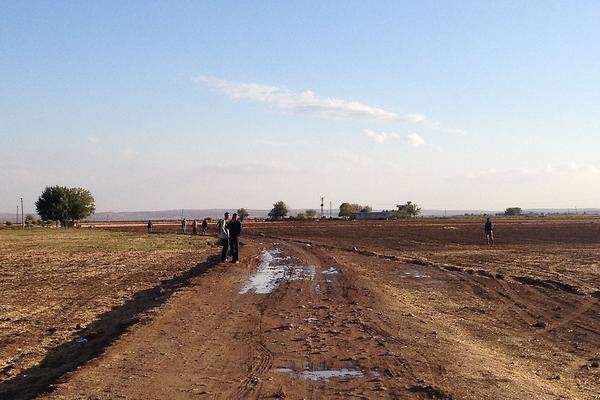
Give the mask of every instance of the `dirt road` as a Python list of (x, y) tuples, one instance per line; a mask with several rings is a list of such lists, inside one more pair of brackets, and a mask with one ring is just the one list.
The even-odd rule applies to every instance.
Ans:
[[(317, 246), (264, 239), (246, 240), (242, 265), (206, 263), (206, 271), (191, 277), (188, 284), (175, 293), (149, 317), (109, 343), (105, 352), (60, 379), (42, 398), (53, 399), (241, 399), (278, 398), (301, 399), (340, 398), (455, 399), (600, 399), (600, 369), (594, 367), (600, 359), (600, 319), (597, 299), (548, 288), (542, 288), (467, 273), (417, 265)], [(32, 398), (34, 391), (31, 387), (12, 398)], [(95, 346), (93, 339), (81, 347)]]

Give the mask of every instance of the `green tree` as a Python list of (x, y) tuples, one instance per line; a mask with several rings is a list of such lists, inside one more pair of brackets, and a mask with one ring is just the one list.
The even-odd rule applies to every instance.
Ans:
[(421, 208), (417, 204), (410, 201), (405, 202), (407, 203), (401, 205), (397, 205), (398, 210), (391, 212), (390, 214), (395, 217), (400, 218), (413, 218), (417, 216), (421, 213)]
[(36, 223), (36, 221), (35, 217), (31, 214), (27, 214), (25, 217), (25, 224), (28, 226), (30, 226)]
[(509, 207), (508, 209), (507, 207), (504, 214), (508, 216), (514, 216), (521, 215), (522, 213), (522, 209), (519, 207)]
[(64, 227), (69, 222), (75, 222), (85, 218), (94, 213), (95, 209), (94, 199), (90, 192), (86, 189), (80, 188), (69, 188), (61, 186), (53, 186), (51, 187), (46, 187), (36, 202), (36, 209), (39, 216), (45, 221), (58, 221)]
[(241, 222), (249, 216), (247, 209), (243, 208), (239, 208), (237, 211), (238, 216), (240, 220)]
[(81, 188), (70, 188), (68, 191), (68, 214), (69, 220), (73, 222), (82, 220), (93, 214), (95, 211), (95, 202), (94, 198), (89, 190)]
[(273, 209), (269, 212), (268, 216), (272, 219), (274, 220), (278, 220), (284, 218), (288, 213), (288, 208), (286, 204), (282, 201), (277, 202), (273, 204)]
[(298, 213), (295, 218), (295, 219), (300, 220), (305, 220), (307, 218), (305, 214), (306, 213)]
[(305, 212), (306, 219), (307, 218), (312, 219), (316, 217), (317, 215), (317, 211), (314, 209), (307, 209)]
[(372, 207), (368, 205), (363, 206), (359, 204), (353, 203), (349, 203), (345, 202), (340, 205), (338, 215), (341, 217), (349, 217), (356, 213), (361, 212), (372, 212)]

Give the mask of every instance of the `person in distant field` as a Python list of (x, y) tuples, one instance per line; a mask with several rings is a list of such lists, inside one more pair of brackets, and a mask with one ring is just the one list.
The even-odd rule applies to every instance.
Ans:
[(192, 233), (193, 235), (197, 235), (198, 231), (197, 226), (197, 220), (194, 219), (192, 225)]
[(231, 252), (232, 258), (232, 263), (239, 263), (239, 248), (238, 237), (240, 236), (242, 229), (241, 221), (238, 218), (237, 213), (234, 213), (231, 220), (228, 225), (229, 237), (229, 244)]
[(153, 225), (152, 221), (149, 220), (147, 224), (147, 226), (148, 234), (154, 233), (153, 232)]
[(182, 218), (181, 223), (181, 228), (182, 232), (185, 236), (186, 233), (187, 227), (187, 222), (185, 218)]
[(221, 261), (224, 262), (226, 261), (229, 242), (229, 233), (228, 229), (229, 219), (229, 212), (224, 212), (224, 218), (218, 221), (218, 236), (221, 242), (222, 247), (221, 256)]
[(204, 218), (202, 222), (202, 230), (204, 235), (206, 235), (208, 231), (208, 222), (206, 218)]
[(493, 231), (494, 227), (489, 217), (487, 219), (484, 226), (484, 230), (486, 238), (486, 240), (488, 245), (493, 245), (494, 243), (494, 236)]

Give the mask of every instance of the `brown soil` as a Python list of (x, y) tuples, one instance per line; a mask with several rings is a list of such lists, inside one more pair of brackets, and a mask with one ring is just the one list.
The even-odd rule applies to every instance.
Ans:
[[(600, 309), (596, 295), (599, 285), (597, 220), (509, 221), (498, 224), (498, 231), (521, 235), (526, 243), (514, 243), (499, 234), (499, 245), (491, 249), (480, 244), (480, 224), (458, 219), (419, 222), (422, 233), (411, 243), (413, 226), (407, 222), (248, 223), (241, 265), (219, 264), (205, 253), (198, 256), (204, 261), (146, 290), (135, 292), (129, 300), (87, 325), (80, 336), (87, 339), (83, 344), (72, 340), (47, 351), (46, 358), (27, 371), (0, 381), (0, 398), (7, 398), (94, 399), (288, 398), (292, 399), (351, 398), (441, 399), (600, 399)], [(261, 251), (277, 248), (289, 268), (314, 266), (314, 276), (287, 274), (272, 293), (239, 293), (259, 267)], [(346, 370), (350, 376), (311, 380), (315, 371)], [(557, 232), (544, 234), (545, 223)], [(444, 236), (452, 230), (457, 236)]]

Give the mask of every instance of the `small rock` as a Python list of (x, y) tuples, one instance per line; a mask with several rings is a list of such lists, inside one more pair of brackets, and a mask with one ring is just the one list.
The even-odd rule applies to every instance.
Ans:
[(538, 328), (546, 328), (548, 324), (547, 323), (547, 322), (542, 320), (538, 320), (538, 321), (532, 324), (531, 323), (531, 327)]
[(596, 360), (595, 360), (591, 362), (590, 366), (593, 368), (599, 368), (600, 366), (600, 362)]

